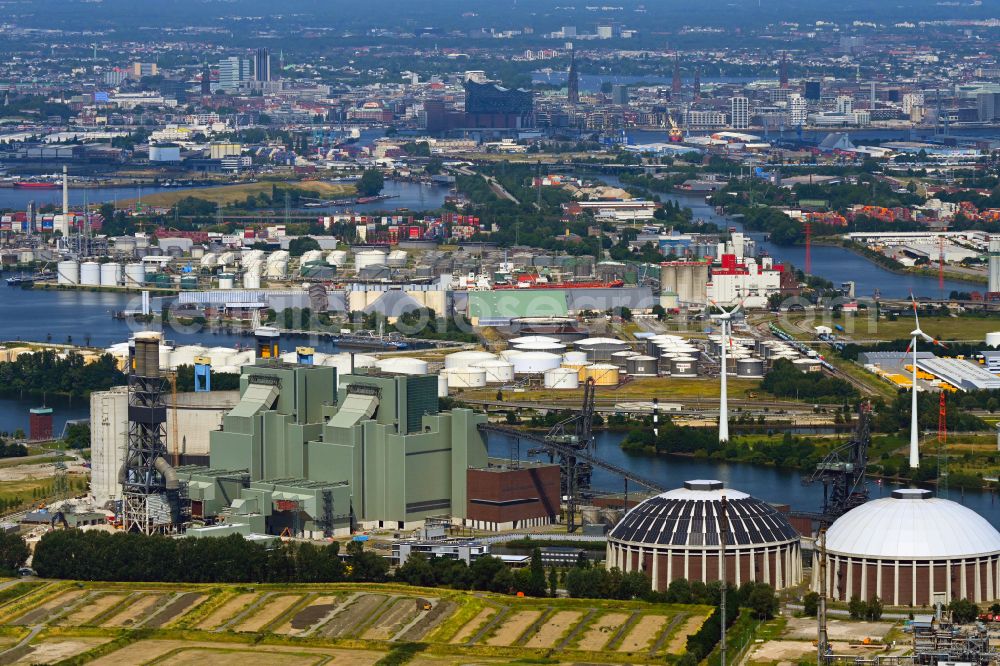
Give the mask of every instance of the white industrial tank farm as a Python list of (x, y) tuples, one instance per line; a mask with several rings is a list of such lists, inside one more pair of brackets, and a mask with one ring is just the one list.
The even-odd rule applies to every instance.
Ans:
[(111, 287), (119, 286), (122, 280), (122, 265), (114, 262), (110, 262), (101, 265), (100, 272), (100, 286)]
[(448, 368), (441, 371), (446, 376), (449, 389), (462, 388), (481, 388), (486, 386), (486, 371), (480, 368), (466, 366), (462, 367)]
[(575, 389), (579, 388), (579, 375), (577, 370), (569, 368), (560, 367), (545, 371), (543, 378), (544, 387), (550, 389)]
[(57, 283), (61, 285), (80, 285), (80, 267), (78, 262), (71, 260), (59, 261), (56, 268), (57, 274)]
[(126, 287), (135, 288), (143, 286), (145, 282), (146, 274), (144, 265), (140, 263), (130, 263), (125, 265), (124, 272), (124, 282)]
[(386, 264), (387, 256), (384, 251), (376, 250), (366, 250), (355, 253), (355, 269), (359, 271), (364, 268), (372, 266), (381, 266)]
[(461, 351), (450, 354), (445, 357), (445, 368), (450, 369), (465, 368), (482, 361), (495, 359), (498, 357), (490, 352), (476, 351)]
[(501, 384), (513, 381), (515, 372), (513, 363), (500, 359), (487, 359), (475, 363), (470, 367), (484, 370), (486, 373), (486, 382), (493, 384)]
[(428, 374), (428, 365), (426, 361), (410, 357), (388, 357), (380, 360), (376, 362), (376, 367), (383, 372), (410, 375), (423, 375)]
[(515, 356), (511, 361), (515, 374), (522, 375), (541, 374), (548, 370), (559, 367), (562, 361), (562, 357), (560, 355), (547, 352), (537, 351), (531, 351)]

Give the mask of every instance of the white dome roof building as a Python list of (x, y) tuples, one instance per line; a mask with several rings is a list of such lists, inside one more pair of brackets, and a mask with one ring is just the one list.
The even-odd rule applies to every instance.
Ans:
[[(953, 501), (934, 497), (930, 491), (919, 489), (896, 489), (891, 496), (868, 502), (839, 517), (827, 531), (825, 548), (827, 561), (826, 574), (827, 595), (837, 600), (848, 601), (854, 596), (866, 601), (877, 596), (888, 606), (929, 606), (938, 598), (948, 601), (964, 598), (979, 603), (1000, 600), (1000, 533), (984, 518), (974, 511)], [(821, 583), (817, 578), (812, 585), (819, 592)]]
[(646, 499), (630, 510), (608, 534), (606, 566), (628, 572), (640, 571), (650, 577), (653, 590), (664, 591), (673, 580), (684, 579), (707, 583), (720, 580), (722, 497), (727, 501), (726, 579), (737, 585), (752, 581), (761, 581), (780, 589), (797, 585), (802, 579), (800, 537), (784, 515), (771, 505), (738, 490), (726, 489), (720, 480), (693, 480), (685, 482), (683, 487)]

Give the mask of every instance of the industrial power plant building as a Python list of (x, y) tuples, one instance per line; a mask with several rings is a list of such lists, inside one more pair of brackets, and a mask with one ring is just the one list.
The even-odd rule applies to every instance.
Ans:
[[(927, 606), (939, 602), (946, 604), (955, 599), (968, 599), (976, 603), (989, 603), (1000, 598), (1000, 533), (985, 519), (974, 511), (955, 502), (933, 497), (931, 491), (919, 489), (897, 489), (888, 497), (871, 501), (853, 509), (837, 519), (827, 532), (825, 545), (826, 561), (826, 593), (831, 599), (848, 602), (854, 596), (866, 601), (877, 595), (888, 606)], [(814, 589), (819, 592), (822, 584), (818, 576), (814, 578)]]
[(664, 591), (673, 580), (683, 579), (708, 583), (721, 579), (722, 530), (725, 523), (725, 579), (737, 586), (750, 581), (767, 583), (778, 589), (799, 585), (803, 576), (799, 536), (783, 514), (774, 507), (741, 491), (724, 488), (722, 482), (714, 480), (685, 481), (684, 487), (666, 492), (645, 500), (629, 511), (608, 535), (606, 566), (628, 572), (641, 572), (650, 577), (653, 590)]

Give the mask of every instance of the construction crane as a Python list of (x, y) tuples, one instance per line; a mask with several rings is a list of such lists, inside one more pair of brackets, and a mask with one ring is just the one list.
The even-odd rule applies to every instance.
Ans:
[(868, 454), (871, 443), (871, 404), (863, 401), (858, 408), (858, 424), (849, 442), (832, 450), (817, 466), (812, 475), (804, 481), (807, 485), (820, 481), (824, 487), (823, 505), (821, 514), (815, 517), (823, 524), (829, 525), (838, 517), (850, 510), (868, 501), (869, 496), (865, 478), (868, 461)]

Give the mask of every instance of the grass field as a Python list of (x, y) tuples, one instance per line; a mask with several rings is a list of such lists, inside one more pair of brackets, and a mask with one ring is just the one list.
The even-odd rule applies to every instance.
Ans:
[[(18, 586), (0, 599), (0, 663), (55, 663), (121, 665), (162, 663), (269, 664), (307, 665), (326, 663), (366, 666), (385, 658), (387, 662), (449, 666), (461, 664), (544, 663), (639, 664), (680, 656), (687, 632), (698, 629), (710, 611), (709, 607), (597, 600), (533, 599), (483, 593), (389, 585), (332, 584), (268, 586), (117, 584), (109, 583), (45, 582)], [(32, 627), (41, 630), (25, 643)]]
[[(944, 340), (967, 340), (981, 342), (988, 332), (1000, 330), (1000, 317), (954, 317), (926, 316), (920, 315), (920, 325), (922, 330), (933, 337)], [(884, 317), (877, 320), (871, 320), (865, 315), (851, 319), (847, 317), (832, 322), (843, 326), (847, 331), (839, 335), (856, 340), (886, 340), (908, 339), (914, 327), (913, 315), (899, 317), (894, 321)], [(826, 323), (818, 320), (814, 321), (801, 316), (789, 316), (789, 321), (798, 325), (809, 327)]]
[[(596, 399), (612, 399), (618, 401), (650, 400), (655, 397), (661, 400), (681, 400), (685, 398), (709, 399), (719, 397), (719, 379), (713, 378), (640, 377), (618, 387), (596, 387)], [(549, 400), (582, 400), (582, 389), (552, 389), (532, 388), (523, 392), (504, 391), (504, 400), (516, 402), (543, 402)], [(727, 386), (729, 398), (744, 399), (747, 391), (759, 391), (760, 380), (729, 377)], [(481, 389), (472, 389), (454, 392), (455, 397), (470, 399), (492, 400), (496, 398), (497, 387)]]
[[(354, 194), (356, 190), (352, 184), (334, 184), (316, 181), (282, 183), (262, 182), (228, 185), (206, 188), (181, 189), (147, 195), (142, 198), (142, 203), (149, 206), (168, 207), (187, 197), (193, 197), (215, 203), (223, 206), (236, 202), (244, 201), (248, 196), (263, 193), (271, 194), (273, 184), (279, 187), (292, 187), (313, 192), (320, 198), (336, 198)], [(130, 206), (138, 201), (134, 199), (118, 202), (123, 206)]]

